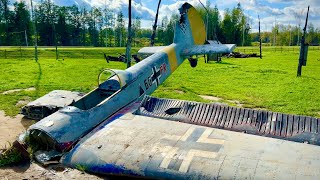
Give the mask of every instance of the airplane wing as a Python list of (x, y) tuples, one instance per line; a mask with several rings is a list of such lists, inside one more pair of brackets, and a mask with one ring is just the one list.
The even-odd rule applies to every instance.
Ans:
[(226, 53), (231, 53), (236, 46), (235, 44), (207, 44), (205, 45), (195, 45), (184, 49), (181, 54), (183, 56), (201, 55), (206, 54)]
[(141, 48), (138, 52), (138, 54), (143, 55), (151, 55), (155, 53), (160, 51), (166, 47), (167, 46), (154, 46), (152, 47), (147, 47)]
[[(311, 140), (318, 139), (319, 119), (300, 116), (295, 116), (226, 106), (214, 104), (210, 104), (146, 97), (140, 104), (133, 104), (113, 116), (112, 121), (106, 121), (86, 136), (68, 153), (62, 159), (62, 164), (96, 173), (135, 176), (143, 176), (148, 178), (165, 179), (269, 179), (316, 179), (320, 176), (318, 155), (320, 152), (319, 143)], [(247, 125), (247, 132), (251, 134), (236, 131)], [(291, 142), (296, 141), (303, 142), (307, 138), (312, 145), (303, 143)], [(290, 137), (296, 137), (301, 136), (289, 142)], [(262, 137), (269, 136), (275, 138)]]
[[(183, 56), (187, 56), (200, 55), (207, 54), (226, 53), (231, 53), (234, 49), (237, 46), (234, 44), (208, 44), (204, 45), (194, 45), (190, 47), (183, 49), (180, 55)], [(167, 46), (155, 46), (153, 47), (145, 47), (139, 50), (138, 53), (138, 54), (143, 55), (151, 55), (164, 49)]]

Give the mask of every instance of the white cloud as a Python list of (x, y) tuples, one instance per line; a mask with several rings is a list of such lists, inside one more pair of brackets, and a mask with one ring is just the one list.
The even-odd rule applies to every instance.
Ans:
[[(277, 24), (287, 25), (291, 25), (296, 26), (299, 22), (299, 18), (301, 24), (304, 24), (305, 19), (306, 15), (307, 7), (310, 3), (309, 23), (312, 23), (316, 27), (320, 28), (320, 11), (317, 10), (320, 9), (320, 0), (307, 0), (303, 1), (297, 0), (267, 0), (268, 2), (257, 0), (239, 0), (248, 17), (253, 19), (252, 27), (252, 31), (255, 32), (258, 28), (258, 20), (257, 16), (260, 15), (261, 19), (262, 30), (264, 31), (266, 30), (270, 31), (276, 20)], [(269, 3), (281, 3), (281, 6), (276, 4), (271, 5), (274, 7), (271, 7)], [(273, 8), (277, 6), (279, 8)], [(296, 17), (300, 16), (300, 18)]]
[[(128, 17), (128, 0), (51, 0), (51, 1), (60, 6), (70, 6), (74, 5), (90, 7), (105, 7), (105, 6), (112, 10), (116, 12), (122, 11), (123, 12), (125, 17)], [(134, 17), (139, 17), (146, 20), (150, 20), (154, 18), (155, 14), (155, 12), (149, 8), (144, 5), (141, 1), (142, 0), (133, 0), (132, 3), (132, 13)], [(30, 5), (30, 0), (15, 0), (18, 1), (22, 1), (26, 2), (26, 4)], [(34, 0), (34, 4), (36, 4), (40, 2), (40, 0)]]
[(179, 10), (178, 9), (186, 2), (187, 2), (192, 5), (195, 6), (200, 6), (200, 4), (198, 0), (186, 0), (184, 1), (180, 0), (176, 0), (176, 2), (172, 4), (168, 5), (161, 5), (159, 11), (160, 12), (159, 17), (160, 20), (166, 16), (169, 18), (174, 14), (179, 14)]
[[(320, 28), (320, 0), (264, 0), (211, 0), (211, 6), (213, 7), (217, 4), (220, 11), (221, 17), (223, 17), (224, 11), (227, 8), (231, 9), (237, 6), (237, 3), (240, 2), (247, 16), (252, 19), (252, 29), (257, 29), (258, 23), (257, 16), (260, 15), (262, 24), (266, 24), (269, 31), (274, 23), (274, 19), (276, 18), (278, 23), (295, 25), (299, 22), (296, 17), (300, 14), (302, 25), (306, 15), (306, 9), (309, 4), (310, 6), (310, 23), (314, 23), (315, 27)], [(89, 6), (93, 6), (104, 7), (105, 5), (109, 8), (117, 12), (122, 11), (127, 18), (128, 12), (128, 0), (51, 0), (60, 5), (69, 5), (76, 4), (80, 6), (86, 5)], [(145, 27), (148, 27), (154, 19), (155, 11), (145, 4), (156, 3), (159, 1), (153, 0), (133, 0), (132, 5), (132, 12), (134, 17), (139, 17), (144, 21)], [(157, 22), (161, 23), (161, 19), (166, 15), (169, 19), (172, 14), (179, 14), (178, 10), (183, 3), (187, 2), (195, 6), (201, 6), (198, 0), (169, 0), (167, 1), (162, 1), (162, 5), (160, 6), (159, 21)], [(31, 0), (15, 0), (18, 1), (25, 1), (28, 5)], [(169, 2), (174, 2), (171, 4), (164, 4)], [(41, 0), (34, 0), (35, 3)], [(204, 4), (206, 0), (201, 0)], [(281, 7), (276, 5), (281, 4)]]

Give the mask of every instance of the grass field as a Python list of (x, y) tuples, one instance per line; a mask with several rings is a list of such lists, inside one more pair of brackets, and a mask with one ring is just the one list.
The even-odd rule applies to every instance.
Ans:
[[(318, 47), (310, 47), (307, 66), (303, 68), (302, 77), (297, 78), (296, 73), (298, 58), (298, 47), (284, 47), (281, 53), (280, 48), (275, 50), (273, 47), (268, 47), (263, 50), (264, 59), (254, 58), (243, 59), (223, 58), (221, 63), (212, 62), (205, 64), (201, 58), (196, 68), (191, 68), (187, 61), (178, 68), (169, 79), (152, 95), (159, 97), (182, 99), (205, 102), (210, 102), (202, 98), (197, 95), (206, 95), (220, 97), (224, 103), (227, 100), (238, 100), (246, 107), (261, 108), (279, 112), (315, 116), (320, 117), (320, 59)], [(60, 60), (55, 60), (54, 49), (50, 48), (40, 49), (40, 59), (37, 64), (32, 58), (33, 48), (23, 49), (24, 57), (19, 59), (19, 48), (6, 48), (6, 51), (17, 55), (18, 57), (13, 58), (8, 55), (6, 60), (1, 54), (5, 48), (0, 48), (0, 65), (1, 69), (0, 80), (0, 110), (4, 110), (7, 114), (12, 116), (18, 113), (21, 106), (21, 101), (28, 101), (33, 100), (55, 89), (61, 89), (87, 92), (97, 86), (97, 75), (103, 68), (125, 69), (125, 64), (117, 62), (106, 63), (102, 55), (103, 51), (111, 55), (117, 55), (125, 52), (124, 48), (66, 48), (60, 49)], [(2, 93), (8, 90), (29, 88), (34, 86), (36, 91), (20, 91), (7, 94)], [(258, 50), (257, 48), (248, 47), (239, 49), (250, 53)], [(82, 57), (84, 51), (87, 56), (83, 59)], [(132, 50), (136, 52), (137, 48)]]

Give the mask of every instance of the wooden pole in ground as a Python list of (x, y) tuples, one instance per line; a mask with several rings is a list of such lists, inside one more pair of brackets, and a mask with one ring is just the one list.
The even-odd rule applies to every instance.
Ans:
[(33, 2), (34, 1), (30, 0), (31, 2), (31, 10), (34, 22), (34, 32), (35, 40), (34, 44), (35, 50), (35, 59), (36, 63), (38, 60), (38, 56), (37, 41), (38, 41), (37, 28), (36, 21), (37, 23), (36, 18), (36, 13), (34, 13)]
[(261, 33), (260, 22), (260, 18), (258, 14), (259, 24), (259, 41), (260, 55), (260, 59), (262, 59), (262, 46)]
[(306, 20), (305, 25), (303, 30), (303, 34), (301, 38), (300, 48), (299, 63), (298, 62), (297, 76), (300, 77), (302, 72), (302, 66), (304, 65), (304, 61), (306, 61), (305, 56), (305, 46), (306, 46), (305, 42), (306, 30), (308, 21), (309, 7), (308, 5), (308, 8)]
[(25, 29), (24, 33), (26, 45), (28, 48), (28, 42), (27, 33)]
[(127, 67), (128, 69), (131, 65), (131, 52), (130, 54), (131, 48), (131, 43), (132, 39), (131, 26), (132, 21), (131, 14), (131, 0), (129, 0), (128, 12), (129, 16), (128, 29), (128, 36), (126, 50), (126, 55)]
[(59, 58), (58, 52), (57, 41), (55, 26), (53, 19), (53, 12), (52, 8), (53, 8), (51, 5), (51, 1), (49, 1), (50, 10), (49, 14), (50, 12), (50, 20), (52, 24), (52, 31), (53, 39), (55, 47), (55, 50), (56, 60), (60, 59)]
[(157, 11), (154, 24), (153, 27), (153, 31), (151, 37), (151, 38), (150, 41), (151, 39), (150, 45), (153, 46), (154, 46), (156, 34), (157, 25), (158, 17), (159, 8), (161, 3), (161, 0), (158, 1)]

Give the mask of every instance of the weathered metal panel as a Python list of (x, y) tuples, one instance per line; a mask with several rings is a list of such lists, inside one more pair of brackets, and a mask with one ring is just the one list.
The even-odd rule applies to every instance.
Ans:
[(204, 54), (214, 54), (222, 52), (229, 53), (231, 53), (236, 46), (233, 44), (208, 44), (206, 45), (195, 45), (184, 49), (181, 54), (183, 56), (201, 55)]
[(38, 120), (42, 119), (46, 117), (60, 109), (64, 107), (72, 104), (72, 102), (76, 101), (81, 98), (84, 94), (79, 92), (74, 92), (63, 90), (54, 90), (44, 96), (41, 97), (36, 100), (29, 103), (21, 109), (21, 114), (25, 115), (26, 118)]
[(141, 48), (138, 52), (139, 55), (151, 55), (155, 53), (160, 51), (166, 47), (164, 46), (156, 46), (152, 47), (147, 47)]
[(317, 146), (258, 136), (183, 123), (138, 115), (134, 115), (126, 112), (123, 116), (118, 116), (117, 120), (110, 123), (108, 125), (102, 124), (96, 128), (94, 132), (87, 135), (68, 153), (62, 159), (62, 163), (72, 167), (79, 167), (93, 173), (112, 174), (139, 176), (143, 176), (147, 178), (166, 179), (270, 179), (283, 179), (292, 178), (307, 179), (305, 178), (317, 179), (320, 175), (319, 167), (320, 163), (320, 159), (315, 155), (320, 153), (320, 148)]
[[(245, 132), (252, 134), (290, 140), (298, 142), (308, 142), (313, 144), (320, 145), (319, 119), (315, 118), (273, 112), (260, 110), (255, 110), (243, 108), (236, 108), (217, 103), (211, 104), (191, 102), (189, 101), (171, 100), (159, 99), (161, 98), (146, 97), (141, 106), (138, 114), (154, 117), (156, 117), (188, 123), (211, 127), (228, 129)], [(179, 112), (169, 115), (165, 113), (166, 109), (175, 108), (187, 109), (187, 111), (180, 110)], [(159, 111), (150, 111), (150, 109), (162, 109)], [(162, 102), (166, 102), (171, 101), (165, 105), (162, 105)], [(154, 106), (164, 106), (162, 107), (152, 107)], [(176, 103), (178, 102), (184, 102), (182, 103)], [(148, 111), (145, 111), (147, 107)]]

